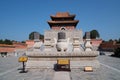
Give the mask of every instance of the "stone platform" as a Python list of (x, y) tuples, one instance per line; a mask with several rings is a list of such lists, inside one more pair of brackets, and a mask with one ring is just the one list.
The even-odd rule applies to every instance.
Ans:
[(90, 52), (73, 53), (69, 54), (71, 53), (64, 53), (66, 52), (60, 53), (55, 53), (57, 54), (50, 53), (46, 53), (42, 54), (41, 52), (41, 54), (36, 52), (32, 53), (32, 52), (28, 54), (27, 53), (28, 59), (28, 60), (26, 64), (26, 68), (29, 69), (34, 68), (32, 69), (47, 68), (54, 68), (55, 64), (56, 64), (58, 59), (69, 59), (70, 61), (70, 68), (84, 68), (86, 66), (92, 66), (94, 68), (99, 68), (99, 63), (97, 59), (96, 61), (96, 57), (99, 53), (96, 51), (92, 51)]

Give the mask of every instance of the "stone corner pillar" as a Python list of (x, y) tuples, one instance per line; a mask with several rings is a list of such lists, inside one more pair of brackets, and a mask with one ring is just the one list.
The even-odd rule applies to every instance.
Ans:
[(90, 32), (86, 32), (86, 36), (85, 47), (85, 51), (92, 51), (92, 48), (90, 36)]

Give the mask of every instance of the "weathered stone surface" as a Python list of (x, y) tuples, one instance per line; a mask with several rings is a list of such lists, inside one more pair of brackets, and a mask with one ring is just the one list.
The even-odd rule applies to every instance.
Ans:
[[(29, 72), (25, 73), (22, 73), (24, 74), (18, 73), (21, 71), (22, 67), (22, 63), (19, 63), (18, 61), (18, 57), (9, 56), (4, 58), (0, 57), (0, 80), (53, 80), (54, 76), (56, 72), (52, 69), (51, 68), (47, 69), (43, 68), (31, 69), (27, 71)], [(74, 80), (119, 80), (120, 78), (120, 59), (118, 58), (112, 57), (109, 55), (113, 53), (110, 52), (105, 52), (106, 55), (100, 56), (97, 57), (100, 63), (100, 68), (94, 69), (93, 68), (93, 72), (84, 72), (84, 69), (82, 68), (72, 68), (70, 72), (69, 73), (71, 79)]]
[(28, 51), (27, 56), (34, 56), (32, 57), (36, 56), (40, 57), (41, 56), (46, 56), (50, 57), (51, 56), (55, 57), (59, 56), (57, 57), (63, 56), (68, 57), (66, 56), (71, 57), (75, 57), (73, 56), (80, 57), (95, 57), (99, 55), (99, 52), (97, 51), (91, 51), (77, 52), (68, 53), (66, 52), (46, 52), (48, 53), (41, 52), (41, 53), (38, 51), (34, 52), (29, 52)]
[[(49, 61), (45, 61), (48, 59), (44, 58), (46, 59), (38, 60), (29, 60), (27, 63), (26, 68), (28, 69), (32, 68), (36, 69), (45, 68), (52, 68), (53, 69), (55, 64), (57, 63), (57, 60), (51, 61), (47, 60)], [(70, 62), (70, 66), (71, 70), (73, 68), (84, 68), (86, 66), (92, 66), (94, 68), (99, 68), (99, 66), (100, 66), (98, 61), (96, 60), (80, 60), (76, 61), (72, 60)]]
[(75, 29), (78, 22), (78, 20), (74, 20), (75, 14), (74, 16), (68, 15), (69, 16), (62, 15), (65, 13), (60, 13), (61, 17), (57, 18), (59, 17), (56, 18), (56, 16), (50, 16), (52, 17), (52, 21), (48, 21), (48, 23), (50, 26), (51, 30), (46, 30), (44, 36), (44, 47), (42, 50), (40, 45), (39, 49), (33, 49), (33, 51), (27, 51), (28, 61), (26, 64), (27, 66), (25, 67), (30, 68), (54, 68), (54, 64), (55, 65), (57, 60), (63, 58), (65, 59), (66, 58), (70, 60), (70, 64), (71, 68), (83, 68), (85, 66), (92, 66), (96, 68), (100, 67), (99, 66), (99, 62), (96, 59), (95, 57), (97, 57), (99, 53), (97, 51), (93, 51), (92, 46), (90, 43), (90, 33), (86, 33), (87, 37), (85, 44), (83, 42), (82, 30)]
[(82, 42), (83, 42), (82, 35), (82, 30), (63, 30), (65, 31), (61, 30), (46, 30), (45, 33), (44, 38), (45, 44), (48, 38), (50, 42), (55, 40), (54, 39), (54, 38), (57, 39), (58, 39), (58, 33), (62, 31), (63, 32), (66, 34), (66, 39), (69, 38), (70, 38), (70, 42), (73, 42), (73, 38), (79, 38), (79, 41)]
[(55, 72), (53, 79), (54, 80), (71, 80), (70, 75), (70, 73), (68, 72), (61, 71), (63, 72)]

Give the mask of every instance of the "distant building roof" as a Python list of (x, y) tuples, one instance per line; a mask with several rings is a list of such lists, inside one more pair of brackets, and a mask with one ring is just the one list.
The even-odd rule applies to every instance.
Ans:
[(100, 49), (104, 50), (115, 51), (113, 50), (117, 48), (120, 47), (120, 44), (116, 43), (116, 41), (113, 41), (109, 42), (105, 42), (101, 43), (100, 48)]

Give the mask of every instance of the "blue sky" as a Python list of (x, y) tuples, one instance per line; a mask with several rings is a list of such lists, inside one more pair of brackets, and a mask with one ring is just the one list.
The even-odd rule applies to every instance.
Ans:
[(115, 39), (119, 39), (120, 37), (120, 0), (0, 0), (0, 39), (8, 39), (20, 41), (27, 40), (30, 33), (34, 31), (36, 31), (42, 34), (44, 34), (44, 31), (50, 29), (48, 24), (47, 23), (48, 20), (50, 20), (50, 15), (55, 15), (57, 11), (58, 12), (68, 12), (72, 14), (76, 14), (76, 20), (80, 20), (80, 21), (77, 26), (77, 29), (82, 29), (83, 33), (87, 31), (90, 31), (94, 29), (98, 30), (101, 39), (102, 38), (104, 40)]

